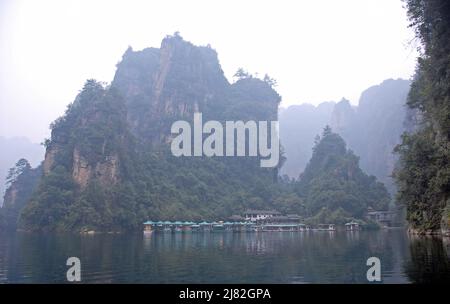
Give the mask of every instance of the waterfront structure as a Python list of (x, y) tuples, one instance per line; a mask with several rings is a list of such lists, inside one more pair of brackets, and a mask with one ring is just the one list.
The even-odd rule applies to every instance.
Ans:
[(391, 226), (393, 221), (396, 214), (396, 212), (392, 211), (378, 211), (374, 210), (371, 208), (369, 208), (366, 217), (367, 219), (375, 222), (381, 225), (382, 226), (389, 227)]
[(212, 229), (213, 223), (209, 223), (209, 222), (204, 221), (200, 223), (199, 222), (200, 230), (205, 231), (211, 231)]
[[(301, 223), (301, 216), (294, 214), (282, 215), (276, 211), (247, 210), (245, 214), (246, 221), (236, 221), (241, 216), (234, 216), (229, 220), (234, 219), (234, 221), (217, 221), (211, 222), (203, 221), (198, 223), (186, 221), (185, 222), (179, 221), (172, 222), (170, 221), (157, 221), (159, 222), (148, 221), (144, 222), (144, 232), (154, 231), (171, 232), (194, 232), (198, 231), (203, 232), (223, 232), (227, 231), (234, 232), (258, 232), (262, 231), (293, 232), (300, 232), (313, 230), (324, 231), (335, 231), (335, 224), (319, 224), (313, 229), (308, 225)], [(348, 225), (348, 229), (355, 230), (359, 228), (359, 224), (353, 221)]]
[(196, 232), (196, 231), (200, 231), (200, 225), (196, 224), (192, 225), (191, 226), (191, 231)]
[(347, 231), (351, 231), (360, 230), (360, 226), (359, 223), (355, 222), (356, 221), (352, 221), (345, 224), (345, 226)]
[(181, 230), (184, 232), (188, 232), (192, 231), (192, 225), (193, 225), (196, 223), (187, 221), (182, 223)]
[(246, 210), (244, 213), (244, 217), (246, 221), (256, 222), (261, 220), (265, 220), (271, 217), (276, 216), (281, 216), (281, 213), (277, 211), (271, 210)]
[(300, 229), (300, 225), (294, 224), (267, 224), (262, 226), (262, 231), (273, 231), (286, 232), (290, 232), (303, 231), (301, 230)]
[(144, 227), (144, 233), (152, 233), (153, 231), (153, 227), (155, 223), (156, 222), (151, 221), (147, 221), (143, 223)]
[(143, 223), (144, 229), (144, 233), (150, 233), (154, 231), (165, 232), (244, 232), (278, 231), (280, 232), (291, 231), (291, 232), (298, 231), (310, 231), (310, 226), (300, 223), (293, 223), (288, 221), (284, 222), (268, 221), (258, 223), (254, 222), (209, 222), (204, 221), (199, 223), (191, 222), (184, 222), (178, 221), (174, 222), (166, 221), (160, 221), (156, 222), (152, 221), (147, 221)]
[(242, 221), (243, 222), (233, 222), (232, 229), (233, 232), (241, 232), (246, 231), (246, 227), (247, 227), (246, 223)]
[(316, 229), (314, 230), (323, 231), (335, 231), (335, 225), (333, 224), (318, 224)]
[(225, 231), (225, 225), (222, 223), (214, 223), (212, 226), (212, 231)]
[(297, 224), (295, 225), (301, 224), (301, 217), (295, 214), (290, 214), (286, 215), (277, 215), (258, 220), (256, 222), (260, 224)]

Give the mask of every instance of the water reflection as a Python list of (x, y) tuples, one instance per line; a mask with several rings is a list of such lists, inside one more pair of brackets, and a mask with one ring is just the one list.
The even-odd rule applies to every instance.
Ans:
[(405, 262), (405, 271), (412, 282), (417, 283), (450, 283), (450, 271), (449, 248), (449, 239), (447, 238), (442, 239), (430, 236), (422, 237), (414, 236), (410, 236), (410, 245), (411, 259)]
[(18, 233), (11, 235), (0, 235), (0, 282), (65, 282), (66, 259), (71, 256), (79, 257), (82, 262), (82, 282), (149, 283), (343, 283), (366, 283), (367, 258), (373, 256), (379, 257), (382, 265), (382, 278), (384, 283), (427, 282), (448, 282), (450, 273), (449, 254), (449, 243), (435, 238), (416, 238), (408, 236), (403, 230), (370, 232), (360, 231), (336, 232), (312, 232), (298, 233), (282, 232), (260, 233), (168, 233), (113, 235), (37, 234)]

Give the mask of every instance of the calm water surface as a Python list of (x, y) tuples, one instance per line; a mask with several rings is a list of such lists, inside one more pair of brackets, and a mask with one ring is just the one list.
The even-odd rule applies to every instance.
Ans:
[(67, 258), (73, 256), (80, 257), (82, 282), (89, 283), (366, 283), (366, 259), (372, 256), (380, 258), (383, 283), (393, 283), (450, 282), (450, 245), (448, 239), (412, 237), (402, 230), (367, 232), (315, 232), (301, 233), (277, 232), (255, 233), (155, 233), (151, 235), (135, 234), (110, 235), (106, 234), (88, 235), (64, 234), (34, 234), (26, 233), (0, 234), (0, 283), (53, 283), (66, 282)]

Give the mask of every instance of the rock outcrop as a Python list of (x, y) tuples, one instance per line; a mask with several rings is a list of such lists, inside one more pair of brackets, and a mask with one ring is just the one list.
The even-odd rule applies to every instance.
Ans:
[(211, 103), (219, 103), (223, 101), (226, 93), (230, 86), (220, 66), (215, 50), (209, 47), (200, 47), (183, 40), (179, 35), (166, 37), (162, 42), (160, 49), (150, 48), (139, 51), (133, 51), (130, 47), (125, 53), (121, 61), (118, 65), (116, 74), (111, 86), (118, 89), (126, 100), (128, 113), (128, 122), (131, 127), (131, 131), (140, 138), (148, 141), (155, 145), (167, 142), (169, 136), (170, 126), (173, 121), (180, 119), (192, 119), (192, 114), (199, 111), (206, 113)]
[[(177, 120), (192, 121), (194, 112), (202, 112), (204, 120), (276, 120), (278, 106), (281, 98), (269, 82), (249, 76), (230, 84), (225, 77), (218, 60), (216, 51), (209, 47), (196, 46), (183, 40), (179, 35), (164, 38), (160, 48), (149, 48), (138, 52), (128, 48), (119, 64), (113, 81), (109, 87), (94, 80), (89, 80), (64, 115), (53, 123), (51, 138), (47, 143), (46, 157), (43, 165), (45, 173), (34, 196), (22, 212), (21, 223), (25, 230), (42, 230), (115, 231), (140, 228), (141, 222), (146, 218), (172, 218), (176, 216), (192, 219), (226, 217), (231, 210), (248, 208), (249, 202), (259, 202), (262, 208), (269, 208), (269, 192), (255, 189), (270, 189), (276, 176), (276, 169), (261, 168), (256, 157), (246, 159), (188, 158), (176, 158), (170, 154), (171, 124)], [(250, 199), (242, 199), (246, 192)]]

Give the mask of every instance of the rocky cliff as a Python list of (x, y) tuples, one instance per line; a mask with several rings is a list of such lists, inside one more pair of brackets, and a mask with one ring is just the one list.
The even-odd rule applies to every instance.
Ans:
[(391, 176), (396, 160), (393, 149), (400, 141), (400, 137), (405, 129), (404, 123), (407, 112), (405, 105), (410, 86), (410, 81), (398, 79), (396, 80), (390, 79), (384, 81), (380, 84), (367, 89), (361, 95), (358, 106), (352, 106), (346, 98), (336, 103), (327, 103), (314, 107), (310, 105), (292, 106), (285, 110), (280, 117), (281, 144), (285, 147), (287, 160), (282, 172), (292, 177), (298, 177), (309, 159), (314, 142), (314, 138), (326, 125), (330, 125), (333, 130), (344, 138), (350, 149), (354, 151), (356, 155), (360, 157), (360, 167), (369, 174), (374, 175), (387, 186), (391, 193), (395, 192)]
[[(405, 130), (404, 122), (406, 115), (406, 101), (410, 86), (410, 81), (398, 79), (396, 80), (390, 79), (384, 81), (379, 85), (373, 86), (362, 92), (358, 106), (353, 109), (350, 108), (346, 101), (342, 101), (336, 105), (331, 124), (332, 128), (342, 135), (350, 147), (360, 158), (360, 164), (362, 169), (366, 172), (375, 176), (383, 182), (393, 194), (394, 188), (392, 177), (392, 173), (396, 162), (396, 156), (393, 152), (394, 147), (400, 143), (401, 135)], [(338, 107), (347, 114), (339, 113)], [(339, 125), (335, 124), (339, 120)]]
[(258, 158), (234, 159), (173, 157), (168, 149), (171, 138), (170, 129), (173, 122), (180, 119), (192, 121), (194, 112), (202, 112), (205, 120), (276, 120), (278, 105), (281, 99), (270, 83), (250, 76), (230, 84), (224, 76), (215, 51), (211, 48), (195, 46), (176, 35), (164, 38), (160, 48), (149, 48), (141, 51), (127, 50), (117, 68), (113, 82), (107, 86), (90, 79), (65, 113), (52, 124), (51, 139), (46, 142), (47, 149), (43, 167), (44, 174), (38, 188), (21, 214), (21, 227), (27, 230), (106, 230), (111, 231), (140, 228), (141, 222), (148, 218), (159, 219), (215, 219), (219, 216), (225, 217), (248, 207), (269, 207), (273, 201), (274, 169), (260, 168)]
[(132, 132), (141, 139), (145, 139), (154, 144), (158, 144), (166, 142), (169, 136), (170, 126), (173, 121), (180, 119), (192, 119), (192, 113), (200, 111), (208, 115), (208, 110), (224, 102), (230, 85), (225, 77), (218, 60), (216, 51), (209, 47), (198, 47), (182, 39), (179, 35), (166, 37), (162, 42), (160, 49), (150, 48), (139, 51), (133, 51), (130, 47), (125, 53), (117, 67), (117, 71), (111, 86), (118, 89), (126, 101), (128, 113), (128, 122)]
[(51, 140), (47, 144), (47, 148), (43, 168), (44, 175), (48, 175), (58, 166), (63, 166), (70, 172), (74, 182), (83, 190), (93, 179), (105, 186), (114, 186), (120, 178), (120, 159), (124, 152), (121, 147), (126, 146), (129, 140), (127, 131), (126, 112), (124, 101), (115, 90), (103, 87), (100, 83), (91, 80), (86, 82), (84, 89), (77, 97), (74, 103), (69, 106), (66, 114), (53, 123)]

